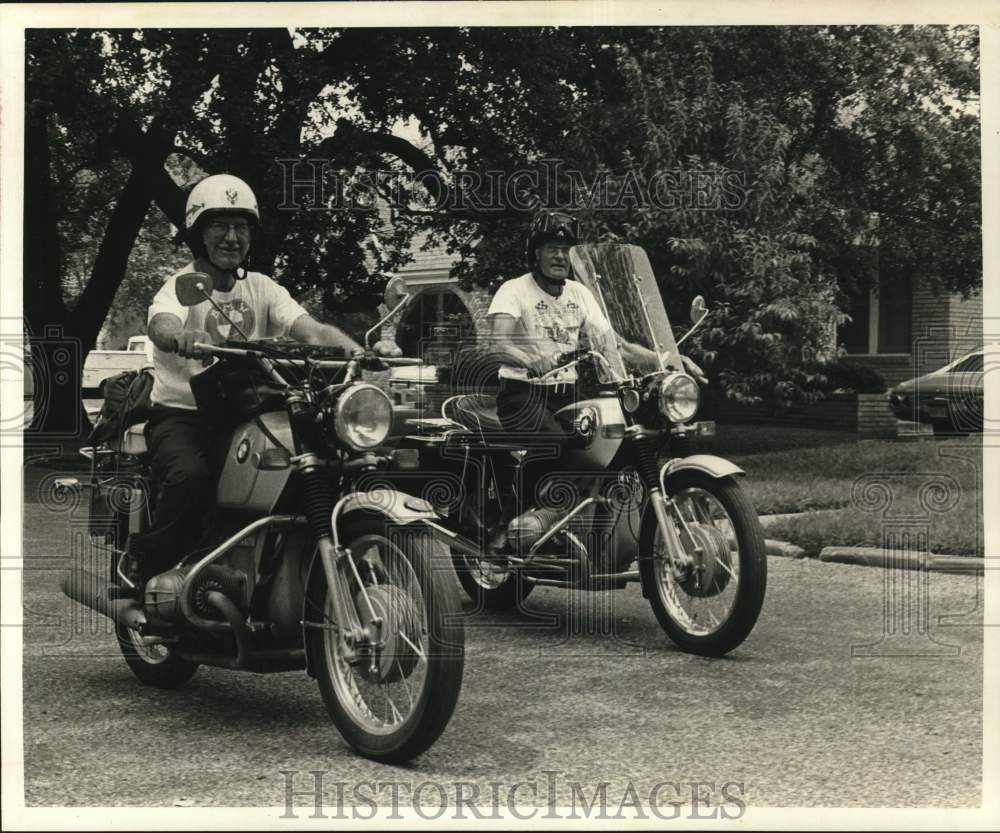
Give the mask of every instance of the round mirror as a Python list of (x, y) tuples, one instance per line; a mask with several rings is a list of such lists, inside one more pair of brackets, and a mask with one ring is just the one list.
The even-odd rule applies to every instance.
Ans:
[(389, 309), (393, 310), (405, 299), (409, 298), (409, 291), (405, 279), (397, 275), (389, 281), (385, 290), (384, 297), (385, 302)]
[(708, 313), (704, 297), (698, 294), (692, 301), (690, 311), (690, 318), (692, 322), (697, 323)]
[(213, 292), (213, 281), (208, 274), (201, 272), (188, 272), (177, 277), (175, 284), (175, 289), (178, 300), (183, 306), (194, 306), (208, 299)]

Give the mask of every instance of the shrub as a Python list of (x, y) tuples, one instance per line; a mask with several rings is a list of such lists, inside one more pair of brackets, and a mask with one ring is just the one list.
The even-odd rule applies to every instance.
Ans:
[(872, 368), (843, 361), (838, 361), (825, 364), (818, 368), (818, 372), (827, 379), (826, 383), (820, 385), (821, 390), (826, 393), (837, 391), (847, 391), (863, 394), (873, 394), (884, 393), (887, 389), (885, 380), (881, 374)]

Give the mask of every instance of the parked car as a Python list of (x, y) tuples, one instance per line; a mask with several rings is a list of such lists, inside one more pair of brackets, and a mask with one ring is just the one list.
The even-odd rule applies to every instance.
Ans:
[(152, 344), (147, 335), (130, 336), (125, 350), (93, 350), (86, 357), (83, 370), (82, 387), (85, 392), (100, 390), (101, 383), (106, 379), (127, 370), (140, 370), (146, 367), (152, 367)]
[(958, 433), (983, 432), (984, 361), (989, 349), (978, 349), (932, 372), (896, 385), (887, 394), (889, 407), (898, 419), (932, 424), (935, 433)]

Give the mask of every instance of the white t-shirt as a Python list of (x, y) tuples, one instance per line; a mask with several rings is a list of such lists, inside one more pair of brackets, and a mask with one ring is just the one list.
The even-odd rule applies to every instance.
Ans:
[[(520, 331), (515, 334), (514, 341), (520, 347), (531, 354), (546, 354), (575, 351), (578, 347), (581, 329), (586, 326), (588, 335), (592, 338), (603, 336), (611, 328), (597, 300), (587, 287), (577, 281), (567, 280), (560, 296), (556, 298), (541, 290), (531, 272), (501, 284), (488, 309), (488, 316), (507, 313), (520, 321)], [(502, 364), (499, 373), (500, 378), (537, 382), (536, 378), (529, 380), (527, 369)], [(577, 380), (575, 367), (545, 381), (549, 384), (563, 384)]]
[[(294, 321), (307, 312), (290, 296), (287, 290), (262, 273), (249, 272), (245, 279), (237, 280), (230, 292), (213, 291), (212, 298), (249, 339), (287, 336)], [(192, 263), (166, 281), (157, 293), (148, 311), (147, 322), (159, 313), (168, 313), (177, 317), (186, 329), (205, 330), (216, 344), (241, 338), (239, 332), (207, 301), (188, 307), (181, 305), (176, 296), (175, 283), (179, 275), (196, 270)], [(194, 410), (196, 406), (189, 384), (191, 378), (206, 369), (200, 359), (185, 359), (177, 354), (163, 351), (153, 345), (154, 382), (150, 397), (153, 403), (178, 408)]]

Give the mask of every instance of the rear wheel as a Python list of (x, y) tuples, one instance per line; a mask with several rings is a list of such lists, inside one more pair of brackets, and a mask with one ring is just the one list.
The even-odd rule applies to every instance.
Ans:
[(172, 652), (169, 645), (159, 642), (145, 640), (141, 634), (134, 629), (118, 625), (116, 631), (120, 649), (127, 664), (135, 676), (146, 685), (163, 689), (172, 689), (180, 687), (190, 679), (198, 669), (199, 664), (182, 659)]
[(460, 583), (469, 597), (476, 605), (491, 610), (503, 611), (519, 606), (535, 587), (524, 579), (520, 572), (507, 569), (491, 561), (455, 552), (453, 556), (456, 573)]
[(685, 651), (706, 656), (722, 656), (741, 644), (753, 629), (762, 606), (766, 585), (766, 552), (759, 520), (745, 493), (732, 477), (714, 478), (701, 472), (683, 471), (667, 478), (667, 490), (684, 520), (683, 526), (672, 512), (667, 511), (682, 542), (686, 542), (685, 528), (698, 547), (685, 544), (685, 553), (669, 553), (652, 506), (646, 508), (640, 540), (640, 574), (643, 590), (661, 626), (676, 645)]
[[(182, 659), (172, 652), (168, 644), (157, 641), (157, 637), (144, 637), (139, 631), (116, 623), (116, 637), (125, 662), (136, 677), (146, 685), (163, 689), (172, 689), (180, 687), (190, 679), (198, 669), (199, 664)], [(109, 579), (112, 585), (121, 584), (122, 580), (117, 571), (117, 557), (112, 554)], [(119, 517), (118, 528), (120, 546), (124, 546), (128, 526)]]
[(341, 561), (339, 574), (369, 638), (355, 642), (351, 653), (344, 651), (325, 574), (318, 564), (310, 594), (313, 623), (309, 629), (310, 649), (325, 706), (342, 735), (362, 755), (382, 762), (405, 763), (430, 747), (444, 730), (454, 710), (460, 690), (464, 663), (464, 629), (457, 597), (449, 584), (450, 572), (432, 564), (432, 538), (424, 529), (388, 527), (382, 519), (359, 518), (348, 520), (342, 539), (361, 576), (360, 586), (346, 559)]

